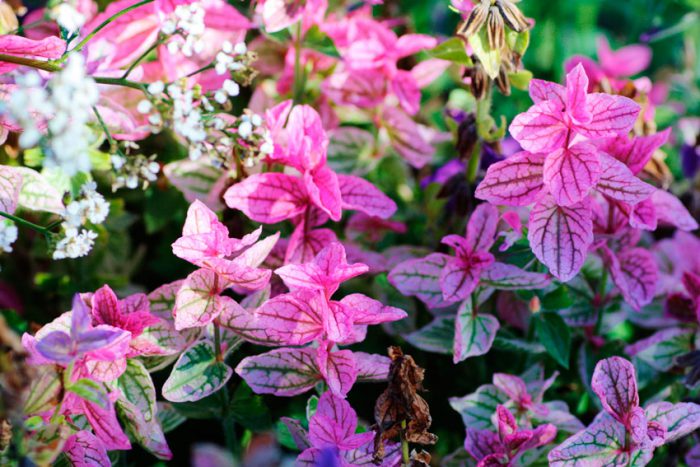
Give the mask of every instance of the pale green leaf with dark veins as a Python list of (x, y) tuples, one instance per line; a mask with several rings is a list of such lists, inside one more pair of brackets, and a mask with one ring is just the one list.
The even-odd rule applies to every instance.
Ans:
[(186, 350), (176, 362), (170, 375), (163, 387), (163, 396), (168, 400), (174, 402), (195, 401), (201, 399), (218, 390), (226, 383), (231, 376), (233, 370), (223, 362), (217, 362), (213, 346), (209, 341), (200, 341)]

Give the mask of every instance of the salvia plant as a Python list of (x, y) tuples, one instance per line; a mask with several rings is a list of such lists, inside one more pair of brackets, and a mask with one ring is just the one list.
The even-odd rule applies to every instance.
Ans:
[(700, 19), (697, 0), (616, 2), (505, 0), (358, 0), (55, 0), (35, 2), (0, 1), (0, 465), (260, 467), (432, 466), (700, 466), (700, 185)]

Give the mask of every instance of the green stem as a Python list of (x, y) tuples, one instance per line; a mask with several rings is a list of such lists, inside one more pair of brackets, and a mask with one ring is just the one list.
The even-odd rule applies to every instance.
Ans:
[(604, 310), (606, 292), (607, 286), (608, 274), (608, 270), (604, 268), (603, 274), (599, 283), (597, 292), (595, 297), (598, 302), (597, 306), (598, 310), (598, 314), (596, 323), (595, 328), (595, 334), (598, 335), (602, 327)]
[(38, 60), (22, 57), (11, 55), (4, 54), (0, 54), (0, 61), (3, 62), (26, 66), (46, 71), (53, 72), (59, 71), (63, 68), (61, 66), (51, 61), (46, 61)]
[(100, 84), (111, 85), (123, 86), (142, 91), (142, 92), (146, 93), (146, 83), (137, 82), (128, 80), (123, 78), (99, 77), (93, 77), (94, 81)]
[(209, 64), (198, 69), (190, 73), (184, 77), (189, 78), (203, 72), (213, 68), (216, 66), (212, 63)]
[(31, 229), (46, 236), (49, 234), (49, 229), (38, 225), (26, 220), (8, 213), (0, 211), (0, 216), (4, 217), (13, 221), (18, 224)]
[(469, 159), (469, 163), (467, 169), (467, 180), (471, 186), (476, 180), (480, 164), (481, 146), (481, 142), (475, 146), (474, 151)]
[(130, 12), (135, 9), (147, 4), (151, 3), (155, 0), (144, 0), (140, 2), (130, 6), (108, 18), (99, 25), (84, 38), (75, 48), (71, 50), (71, 53), (80, 51), (96, 34), (112, 22), (122, 16)]
[(294, 47), (295, 47), (294, 75), (293, 88), (293, 100), (294, 104), (299, 104), (303, 93), (302, 75), (301, 68), (302, 23), (301, 19), (298, 23), (296, 30), (296, 35)]
[(121, 77), (121, 79), (126, 79), (132, 71), (156, 49), (165, 42), (165, 38), (160, 38), (138, 57), (126, 70)]
[(93, 106), (93, 111), (101, 126), (111, 146), (115, 146), (116, 142), (112, 136), (107, 126), (98, 110), (96, 106)]
[(404, 467), (408, 467), (410, 464), (410, 457), (409, 444), (405, 437), (405, 431), (407, 427), (407, 423), (405, 419), (401, 423), (401, 439), (402, 461)]

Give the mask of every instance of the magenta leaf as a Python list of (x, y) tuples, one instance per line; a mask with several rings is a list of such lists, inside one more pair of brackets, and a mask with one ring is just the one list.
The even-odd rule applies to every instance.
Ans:
[(649, 161), (657, 149), (666, 143), (670, 134), (670, 128), (663, 131), (649, 135), (643, 136), (637, 136), (631, 139), (626, 135), (620, 136), (603, 141), (602, 146), (603, 150), (627, 166), (633, 174), (639, 173)]
[(640, 111), (640, 106), (629, 98), (600, 93), (593, 93), (588, 95), (587, 100), (587, 107), (588, 111), (592, 116), (591, 120), (584, 125), (577, 127), (577, 131), (588, 138), (592, 139), (615, 136), (628, 133), (632, 128)]
[(613, 357), (599, 361), (595, 368), (592, 379), (591, 386), (593, 390), (600, 399), (604, 409), (619, 422), (627, 426), (634, 408), (639, 407), (639, 398), (637, 390), (636, 375), (633, 365), (628, 361), (620, 357)]
[(503, 290), (538, 289), (546, 287), (551, 281), (550, 277), (545, 274), (525, 271), (515, 266), (498, 262), (494, 262), (491, 266), (487, 267), (481, 274), (480, 281), (481, 285)]
[(600, 192), (616, 200), (631, 204), (636, 204), (650, 197), (656, 190), (654, 187), (642, 181), (633, 174), (628, 167), (616, 159), (602, 153), (601, 158), (601, 175), (595, 188)]
[(566, 75), (566, 99), (567, 110), (570, 116), (578, 123), (587, 123), (591, 121), (592, 116), (587, 106), (587, 94), (589, 81), (583, 66), (579, 64)]
[(373, 382), (386, 381), (388, 377), (391, 361), (388, 357), (376, 354), (370, 354), (363, 352), (353, 352), (353, 356), (355, 361), (355, 365), (357, 372), (357, 382)]
[(698, 228), (698, 223), (678, 199), (672, 194), (658, 188), (651, 197), (658, 220), (661, 223), (675, 226), (682, 230), (691, 231)]
[(645, 305), (649, 304), (655, 296), (658, 277), (656, 261), (654, 257), (648, 250), (641, 248), (630, 248), (616, 254), (607, 255), (610, 259), (610, 269), (612, 278), (615, 284), (620, 290), (626, 302), (630, 304), (635, 310), (639, 310)]
[(455, 325), (455, 330), (453, 352), (453, 362), (457, 363), (467, 358), (486, 354), (490, 349), (500, 326), (497, 318), (492, 315), (477, 315), (472, 308), (471, 299), (466, 299), (459, 308)]
[(280, 396), (294, 396), (305, 392), (313, 388), (322, 378), (315, 360), (316, 352), (311, 348), (291, 349), (282, 348), (273, 350), (263, 354), (244, 358), (236, 368), (236, 373), (240, 375), (256, 393), (273, 394)]
[(371, 216), (375, 216), (383, 219), (387, 219), (395, 213), (397, 207), (394, 201), (379, 190), (376, 186), (360, 177), (349, 175), (338, 175), (338, 180), (340, 184), (340, 190), (342, 197), (342, 204), (344, 209), (355, 210), (363, 212)]
[(553, 101), (558, 104), (563, 108), (566, 104), (567, 94), (567, 89), (563, 86), (559, 84), (538, 79), (532, 79), (529, 84), (529, 94), (535, 104), (537, 104), (543, 101)]
[(514, 118), (509, 128), (510, 133), (520, 144), (524, 150), (534, 153), (544, 153), (556, 150), (564, 146), (569, 131), (564, 122), (565, 118), (560, 105), (553, 101), (543, 101), (534, 105), (526, 112), (520, 114)]
[(425, 303), (429, 308), (436, 308), (448, 305), (443, 300), (443, 293), (440, 281), (441, 275), (448, 262), (450, 257), (446, 255), (438, 253), (433, 253), (424, 258), (416, 259), (405, 261), (396, 266), (389, 274), (388, 278), (389, 282), (403, 294), (408, 296), (412, 295), (417, 297)]
[(511, 156), (504, 160), (491, 165), (488, 169), (486, 175), (476, 189), (476, 197), (492, 203), (513, 206), (525, 206), (533, 203), (543, 187), (543, 170), (545, 158), (545, 154), (534, 154), (524, 151)]
[(601, 167), (597, 150), (593, 145), (581, 142), (568, 148), (560, 148), (546, 157), (543, 169), (544, 182), (557, 204), (561, 206), (571, 206), (581, 201), (597, 183), (601, 175)]
[(325, 380), (331, 392), (338, 395), (345, 396), (353, 385), (357, 378), (357, 370), (353, 354), (350, 350), (328, 351), (324, 347), (320, 347), (317, 352), (317, 359), (319, 371)]
[(79, 467), (110, 467), (112, 465), (106, 450), (101, 441), (94, 435), (88, 431), (80, 431), (69, 437), (63, 448), (63, 451), (74, 466)]
[(306, 209), (308, 202), (306, 191), (303, 183), (299, 178), (289, 175), (277, 173), (265, 173), (252, 175), (227, 190), (224, 195), (224, 199), (229, 208), (241, 210), (252, 220), (263, 223), (276, 223), (299, 215)]
[(340, 302), (344, 307), (348, 308), (352, 321), (356, 324), (362, 324), (371, 325), (400, 320), (407, 316), (406, 312), (395, 307), (387, 306), (378, 301), (361, 294), (351, 294), (344, 297)]
[(468, 297), (476, 287), (479, 281), (480, 270), (476, 268), (471, 267), (471, 264), (465, 262), (458, 258), (449, 257), (440, 276), (440, 280), (442, 291), (442, 297), (445, 302), (450, 303), (462, 300)]
[(593, 240), (593, 230), (591, 209), (588, 200), (568, 207), (558, 206), (552, 197), (548, 196), (537, 203), (532, 209), (530, 214), (528, 238), (532, 249), (536, 257), (550, 269), (551, 273), (561, 281), (567, 281), (574, 277), (585, 262), (589, 247)]

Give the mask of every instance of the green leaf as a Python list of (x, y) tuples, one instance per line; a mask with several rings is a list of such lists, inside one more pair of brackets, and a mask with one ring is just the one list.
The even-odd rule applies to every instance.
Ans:
[(524, 70), (520, 70), (507, 75), (512, 86), (516, 88), (524, 91), (528, 91), (529, 84), (533, 77), (532, 71)]
[(512, 51), (518, 54), (522, 57), (525, 53), (529, 45), (530, 39), (530, 31), (528, 30), (518, 33), (514, 31), (509, 30), (507, 34), (507, 40), (510, 47)]
[(228, 380), (232, 374), (232, 369), (223, 362), (217, 360), (212, 344), (206, 341), (201, 341), (188, 348), (178, 359), (169, 377), (164, 384), (162, 391), (165, 399), (174, 402), (196, 401), (219, 390)]
[(446, 354), (451, 354), (453, 345), (455, 329), (455, 317), (440, 316), (436, 318), (430, 323), (424, 327), (406, 336), (406, 340), (414, 346), (425, 351)]
[(158, 409), (157, 413), (158, 419), (164, 433), (167, 433), (175, 429), (188, 419), (176, 409), (173, 404), (165, 402), (158, 402)]
[(318, 407), (319, 400), (318, 396), (314, 395), (310, 396), (310, 397), (307, 402), (306, 409), (306, 414), (307, 420), (310, 420), (316, 412)]
[(117, 407), (128, 433), (141, 445), (149, 452), (158, 458), (166, 460), (172, 458), (172, 454), (169, 448), (158, 418), (153, 414), (149, 420), (145, 420), (145, 415), (139, 407), (122, 398), (117, 401)]
[(51, 408), (59, 399), (61, 392), (61, 379), (54, 365), (43, 365), (37, 368), (37, 375), (31, 385), (25, 402), (24, 411), (27, 414), (33, 414), (43, 412)]
[(432, 57), (449, 61), (461, 65), (470, 67), (474, 64), (466, 53), (465, 44), (460, 38), (454, 37), (441, 43), (434, 48), (428, 51), (428, 52)]
[(254, 394), (248, 385), (242, 381), (233, 395), (229, 408), (230, 414), (233, 419), (244, 427), (257, 432), (266, 430), (271, 427), (272, 423), (269, 410), (262, 396)]
[(193, 402), (173, 403), (172, 406), (179, 414), (189, 419), (215, 419), (223, 417), (223, 408), (221, 404), (221, 398), (217, 395), (212, 395)]
[(118, 378), (118, 386), (125, 398), (137, 408), (143, 417), (144, 421), (149, 422), (155, 418), (157, 410), (156, 399), (156, 393), (154, 385), (150, 375), (143, 363), (136, 359), (128, 359), (126, 369), (122, 375)]
[(66, 389), (70, 392), (74, 393), (83, 399), (96, 404), (105, 409), (109, 406), (110, 403), (108, 394), (105, 390), (103, 385), (87, 378), (83, 378), (71, 383)]
[(478, 58), (484, 69), (491, 79), (496, 79), (499, 74), (501, 63), (501, 54), (499, 50), (491, 48), (487, 36), (486, 28), (482, 28), (479, 32), (468, 37), (468, 39), (474, 53)]
[(489, 384), (481, 386), (473, 393), (460, 398), (450, 398), (449, 402), (452, 408), (458, 412), (461, 416), (465, 426), (479, 430), (493, 429), (492, 415), (496, 412), (497, 405), (504, 404), (509, 398), (493, 385)]
[(454, 360), (455, 364), (468, 358), (487, 354), (490, 349), (499, 327), (499, 322), (495, 316), (486, 314), (482, 315), (473, 313), (471, 296), (460, 305), (457, 315), (453, 348)]
[(558, 314), (551, 312), (542, 312), (534, 315), (534, 319), (537, 333), (540, 341), (547, 351), (559, 364), (568, 369), (569, 368), (570, 348), (571, 342), (570, 329)]
[(340, 58), (340, 55), (331, 38), (321, 31), (317, 25), (315, 25), (308, 30), (304, 38), (303, 47), (311, 49), (331, 57)]
[(543, 309), (548, 310), (556, 311), (570, 308), (573, 304), (573, 298), (570, 296), (568, 286), (562, 285), (556, 289), (548, 293), (542, 298), (541, 303)]

